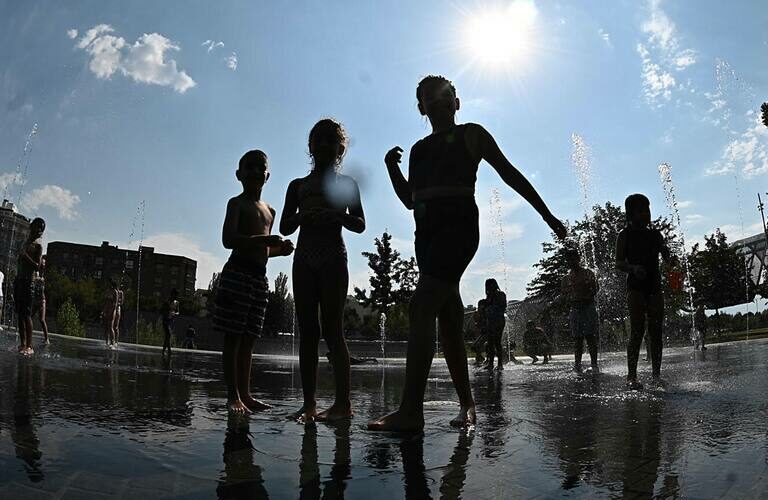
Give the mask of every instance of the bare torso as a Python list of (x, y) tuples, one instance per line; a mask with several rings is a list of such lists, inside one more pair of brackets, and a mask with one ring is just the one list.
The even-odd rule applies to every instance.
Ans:
[[(237, 205), (238, 214), (237, 225), (237, 233), (241, 235), (256, 236), (269, 235), (274, 221), (274, 210), (266, 203), (260, 200), (256, 201), (248, 198), (242, 194), (232, 199)], [(265, 247), (253, 250), (232, 249), (232, 255), (259, 265), (266, 265), (268, 257), (268, 249)]]

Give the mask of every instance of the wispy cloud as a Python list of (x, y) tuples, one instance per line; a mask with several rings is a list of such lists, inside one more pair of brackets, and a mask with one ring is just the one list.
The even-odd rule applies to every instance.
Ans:
[(218, 48), (223, 48), (225, 44), (221, 41), (217, 41), (211, 40), (210, 39), (205, 41), (201, 44), (202, 46), (207, 48), (207, 52), (209, 53)]
[(237, 54), (236, 52), (232, 52), (230, 56), (228, 56), (225, 60), (226, 65), (230, 70), (235, 71), (236, 71), (238, 64), (238, 59)]
[(643, 94), (647, 102), (654, 107), (660, 107), (665, 101), (670, 101), (675, 90), (690, 90), (690, 85), (678, 82), (673, 73), (682, 71), (696, 63), (697, 59), (697, 52), (690, 48), (680, 48), (680, 42), (675, 23), (668, 16), (661, 7), (661, 0), (650, 0), (648, 4), (648, 16), (642, 24), (641, 29), (646, 36), (645, 41), (637, 44), (636, 50), (641, 59), (642, 65), (641, 73), (643, 85)]
[(66, 189), (56, 185), (46, 185), (35, 189), (24, 195), (21, 202), (22, 209), (27, 211), (34, 212), (43, 207), (49, 207), (55, 209), (58, 213), (59, 217), (66, 220), (72, 220), (76, 219), (78, 215), (76, 207), (80, 202), (79, 196)]
[(613, 48), (612, 42), (611, 40), (610, 33), (609, 33), (601, 28), (599, 28), (598, 31), (598, 35), (609, 48)]
[(67, 34), (68, 38), (73, 39), (75, 39), (78, 35), (78, 30), (76, 29), (69, 29), (68, 31), (67, 29)]
[(705, 170), (705, 175), (722, 175), (740, 171), (745, 178), (749, 178), (763, 174), (768, 173), (768, 129), (761, 122), (760, 117), (753, 113), (748, 116), (749, 125), (738, 137), (728, 142), (723, 149), (720, 160), (716, 161), (713, 165)]
[(76, 44), (76, 48), (83, 50), (90, 56), (89, 68), (98, 78), (109, 79), (117, 72), (140, 83), (172, 87), (176, 92), (183, 93), (195, 86), (196, 82), (184, 71), (178, 69), (176, 60), (166, 57), (169, 51), (179, 51), (180, 47), (164, 36), (158, 33), (143, 34), (133, 44), (127, 43), (123, 37), (115, 36), (113, 27), (106, 24), (100, 24), (88, 30)]

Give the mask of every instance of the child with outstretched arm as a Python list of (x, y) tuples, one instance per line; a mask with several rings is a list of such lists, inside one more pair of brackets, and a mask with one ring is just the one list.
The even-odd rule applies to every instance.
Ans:
[(241, 414), (269, 408), (267, 404), (257, 400), (250, 394), (250, 375), (254, 342), (262, 330), (268, 298), (268, 281), (266, 275), (266, 264), (269, 257), (290, 255), (294, 248), (292, 242), (277, 235), (270, 234), (276, 211), (261, 199), (263, 187), (269, 177), (269, 168), (266, 154), (257, 149), (246, 153), (240, 160), (236, 175), (243, 187), (243, 192), (229, 200), (222, 232), (223, 247), (233, 250), (221, 273), (215, 301), (214, 328), (225, 335), (223, 354), (224, 377), (227, 388), (228, 411)]

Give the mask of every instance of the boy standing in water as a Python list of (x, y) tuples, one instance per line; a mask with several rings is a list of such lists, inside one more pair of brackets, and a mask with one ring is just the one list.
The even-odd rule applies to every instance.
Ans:
[(571, 332), (575, 345), (575, 353), (574, 371), (581, 373), (582, 369), (581, 362), (584, 341), (586, 340), (591, 361), (592, 373), (598, 372), (597, 346), (598, 334), (598, 317), (595, 302), (598, 286), (594, 273), (581, 265), (581, 259), (578, 251), (571, 247), (566, 254), (567, 262), (570, 269), (568, 274), (563, 278), (561, 286), (563, 294), (567, 297), (570, 306), (569, 321)]
[(664, 308), (659, 261), (660, 254), (666, 263), (672, 263), (676, 260), (671, 254), (660, 231), (650, 227), (651, 220), (650, 203), (647, 197), (641, 194), (633, 194), (625, 199), (625, 208), (628, 224), (618, 235), (616, 247), (616, 268), (627, 273), (627, 292), (631, 331), (630, 338), (627, 348), (627, 361), (628, 365), (627, 388), (633, 390), (642, 389), (642, 385), (637, 379), (637, 366), (640, 348), (647, 324), (648, 330), (646, 338), (650, 348), (653, 382), (658, 385), (663, 385), (660, 376), (660, 370), (662, 354), (662, 331)]
[(419, 112), (430, 120), (433, 133), (414, 144), (410, 152), (408, 180), (399, 168), (403, 150), (399, 147), (392, 148), (385, 156), (385, 163), (396, 194), (406, 208), (413, 211), (415, 222), (415, 250), (420, 276), (409, 306), (410, 323), (404, 388), (399, 410), (368, 423), (370, 430), (407, 431), (421, 431), (424, 426), (423, 403), (427, 380), (435, 349), (435, 325), (437, 320), (446, 362), (459, 399), (460, 412), (450, 423), (455, 426), (473, 426), (476, 420), (475, 407), (469, 383), (466, 352), (463, 337), (463, 305), (459, 290), (460, 279), (476, 252), (479, 244), (479, 213), (474, 197), (478, 166), (481, 160), (486, 160), (498, 173), (504, 182), (531, 204), (560, 239), (566, 236), (565, 227), (551, 212), (531, 184), (504, 156), (491, 134), (478, 124), (457, 124), (454, 117), (461, 106), (453, 84), (443, 76), (428, 76), (419, 83), (416, 92)]
[[(170, 359), (171, 354), (171, 340), (175, 319), (179, 314), (178, 292), (174, 287), (170, 292), (169, 296), (161, 307), (161, 311), (162, 325), (164, 333), (164, 341), (162, 351), (163, 356), (167, 352)], [(114, 297), (114, 311), (117, 308), (118, 295), (117, 286), (113, 284), (114, 289), (112, 291)], [(109, 327), (112, 334), (112, 342), (114, 342), (114, 312), (109, 321)]]
[(267, 154), (257, 150), (246, 152), (240, 160), (236, 176), (243, 186), (243, 193), (229, 200), (222, 232), (222, 241), (225, 248), (233, 250), (221, 273), (215, 301), (215, 311), (213, 317), (214, 328), (225, 335), (223, 354), (224, 379), (227, 387), (228, 411), (240, 414), (269, 408), (269, 405), (255, 399), (250, 392), (250, 374), (254, 341), (262, 331), (268, 296), (268, 281), (266, 275), (266, 264), (269, 257), (290, 255), (293, 251), (293, 244), (279, 235), (270, 235), (276, 211), (261, 199), (263, 187), (269, 177)]
[(14, 284), (14, 299), (18, 317), (18, 329), (20, 341), (19, 352), (24, 355), (35, 354), (32, 345), (32, 337), (33, 325), (32, 321), (33, 295), (33, 280), (35, 272), (39, 270), (42, 258), (42, 244), (40, 240), (45, 230), (45, 221), (41, 218), (35, 218), (30, 225), (30, 233), (19, 254), (17, 262), (17, 272)]

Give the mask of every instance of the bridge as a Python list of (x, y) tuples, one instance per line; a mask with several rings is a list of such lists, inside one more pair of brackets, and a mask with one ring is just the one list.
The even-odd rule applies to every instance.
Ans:
[(766, 259), (766, 251), (768, 248), (768, 242), (766, 234), (760, 233), (750, 237), (735, 241), (730, 246), (734, 248), (745, 258), (745, 263), (749, 270), (750, 277), (754, 283), (758, 286), (762, 283), (761, 279), (765, 278), (765, 271), (768, 266), (768, 259)]

